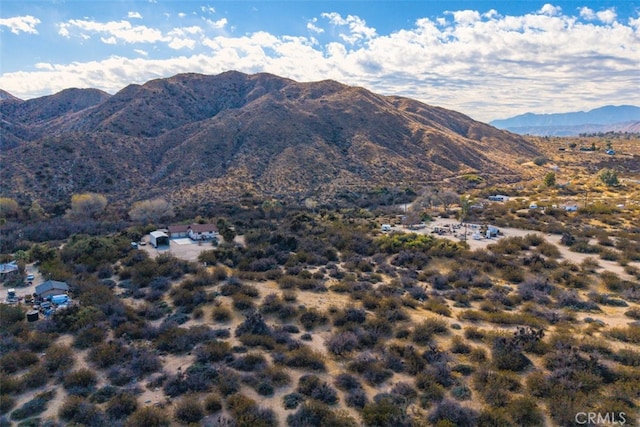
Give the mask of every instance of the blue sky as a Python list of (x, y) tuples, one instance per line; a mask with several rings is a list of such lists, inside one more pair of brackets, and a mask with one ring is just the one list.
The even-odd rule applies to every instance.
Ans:
[(407, 96), (431, 104), (460, 111), (484, 122), (527, 112), (544, 113), (585, 110), (605, 105), (640, 104), (640, 0), (547, 2), (530, 0), (494, 1), (273, 1), (68, 1), (1, 0), (0, 7), (0, 88), (24, 99), (48, 95), (69, 87), (95, 87), (113, 94), (127, 85), (186, 72), (216, 74), (233, 69), (248, 73), (267, 72), (301, 81), (334, 79), (347, 84), (361, 86), (381, 94)]

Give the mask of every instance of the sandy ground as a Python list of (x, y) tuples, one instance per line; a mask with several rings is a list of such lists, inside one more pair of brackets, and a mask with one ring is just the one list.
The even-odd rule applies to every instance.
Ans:
[[(482, 237), (479, 241), (473, 238), (475, 230), (472, 225), (468, 225), (465, 239), (465, 228), (461, 227), (453, 232), (439, 235), (435, 234), (435, 236), (456, 241), (466, 240), (471, 250), (481, 249), (485, 249), (489, 244), (497, 242), (500, 238), (517, 236), (523, 237), (529, 234), (537, 234), (543, 237), (547, 241), (554, 244), (559, 250), (562, 258), (575, 264), (580, 264), (587, 258), (597, 259), (601, 269), (617, 273), (622, 279), (629, 280), (636, 280), (626, 273), (621, 265), (616, 262), (599, 259), (596, 254), (587, 254), (572, 252), (565, 246), (560, 244), (561, 235), (547, 234), (536, 231), (502, 227), (499, 228), (501, 235), (493, 238)], [(402, 226), (393, 226), (391, 231), (408, 232), (412, 232), (420, 234), (431, 234), (436, 227), (442, 228), (448, 226), (452, 229), (454, 225), (459, 226), (459, 221), (448, 219), (436, 219), (428, 224), (427, 227), (416, 230), (411, 230)], [(629, 264), (640, 268), (640, 262), (630, 262)]]

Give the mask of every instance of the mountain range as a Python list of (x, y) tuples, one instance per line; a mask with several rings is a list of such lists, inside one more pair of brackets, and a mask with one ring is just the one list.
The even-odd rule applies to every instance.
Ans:
[(124, 203), (161, 196), (177, 202), (212, 200), (248, 193), (269, 197), (333, 194), (351, 186), (382, 187), (401, 183), (438, 182), (468, 173), (476, 173), (491, 181), (519, 179), (523, 171), (520, 162), (539, 155), (537, 148), (522, 137), (473, 120), (463, 114), (401, 97), (378, 95), (359, 87), (351, 87), (331, 80), (309, 83), (301, 83), (265, 73), (250, 75), (232, 71), (218, 75), (182, 74), (170, 78), (153, 80), (142, 85), (132, 84), (113, 95), (94, 89), (67, 89), (53, 95), (22, 101), (3, 91), (0, 99), (1, 163), (0, 174), (4, 194), (27, 203), (34, 198), (49, 204), (68, 199), (74, 193), (93, 191)]
[(496, 120), (489, 123), (498, 128), (521, 134), (526, 134), (542, 136), (576, 136), (582, 134), (591, 134), (605, 132), (621, 132), (636, 133), (640, 132), (640, 107), (625, 105), (620, 106), (606, 106), (587, 111), (551, 114), (539, 114), (527, 113), (506, 119)]

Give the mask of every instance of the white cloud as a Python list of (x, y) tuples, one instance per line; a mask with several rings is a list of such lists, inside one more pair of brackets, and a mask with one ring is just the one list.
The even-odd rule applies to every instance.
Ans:
[(617, 15), (614, 9), (609, 9), (601, 11), (600, 11), (596, 13), (597, 18), (602, 22), (608, 24), (612, 24), (616, 21)]
[(587, 7), (583, 7), (579, 8), (579, 13), (581, 17), (587, 20), (594, 20), (596, 17), (595, 13), (591, 8)]
[(127, 17), (131, 19), (142, 19), (142, 15), (139, 12), (131, 11), (129, 12)]
[(130, 42), (161, 43), (188, 53), (165, 59), (148, 58), (146, 51), (133, 50), (139, 56), (134, 59), (117, 56), (94, 62), (63, 64), (39, 64), (34, 72), (3, 73), (0, 77), (0, 87), (22, 98), (45, 95), (67, 87), (95, 87), (114, 92), (133, 82), (138, 83), (183, 72), (214, 74), (233, 69), (249, 73), (264, 71), (301, 81), (311, 81), (331, 78), (349, 84), (363, 86), (380, 93), (407, 96), (432, 104), (454, 109), (485, 121), (526, 112), (554, 112), (593, 108), (605, 103), (636, 104), (640, 77), (637, 72), (640, 59), (640, 18), (610, 25), (615, 19), (583, 8), (572, 11), (578, 16), (564, 15), (557, 7), (548, 5), (537, 11), (519, 16), (503, 16), (496, 12), (457, 11), (440, 17), (418, 19), (412, 26), (387, 34), (379, 34), (359, 17), (328, 13), (321, 15), (333, 28), (335, 36), (322, 45), (312, 36), (277, 35), (262, 31), (240, 36), (226, 35), (207, 25), (175, 28), (165, 33), (152, 29), (123, 22), (68, 21), (58, 31), (70, 37), (89, 34), (105, 41)]
[(220, 29), (224, 28), (227, 24), (228, 22), (226, 18), (221, 18), (220, 20), (214, 21), (208, 19), (204, 21), (209, 25), (209, 26), (215, 29)]
[(202, 6), (201, 9), (202, 12), (211, 14), (215, 14), (215, 8), (208, 6)]
[(324, 32), (324, 29), (321, 28), (316, 25), (317, 21), (317, 18), (313, 18), (313, 19), (307, 22), (307, 29), (311, 31), (312, 32), (319, 34)]
[(181, 12), (177, 14), (178, 17), (183, 18), (187, 16), (187, 14), (183, 12)]
[(462, 25), (471, 25), (476, 22), (480, 20), (480, 15), (478, 11), (466, 10), (461, 11), (457, 11), (451, 12), (453, 14), (455, 22)]
[(555, 16), (560, 14), (561, 12), (561, 7), (557, 6), (554, 6), (548, 3), (547, 2), (538, 12), (538, 13), (549, 16)]
[(30, 15), (20, 16), (8, 18), (0, 18), (0, 27), (6, 27), (14, 34), (26, 33), (33, 34), (38, 34), (36, 26), (42, 22), (37, 18)]
[(142, 56), (148, 57), (147, 56), (150, 54), (146, 51), (141, 49), (134, 49), (134, 52)]
[(364, 20), (357, 16), (349, 15), (344, 19), (339, 13), (332, 12), (330, 13), (323, 13), (321, 16), (329, 20), (331, 24), (337, 27), (347, 27), (348, 33), (339, 33), (339, 37), (350, 44), (354, 44), (359, 41), (368, 40), (376, 36), (376, 29), (367, 26)]
[(68, 38), (75, 34), (86, 35), (93, 33), (101, 35), (101, 40), (107, 40), (109, 44), (113, 44), (112, 41), (120, 41), (126, 43), (154, 43), (163, 40), (163, 36), (160, 30), (144, 26), (134, 26), (128, 21), (123, 20), (119, 21), (101, 22), (85, 20), (70, 20), (66, 22), (59, 24), (59, 34)]

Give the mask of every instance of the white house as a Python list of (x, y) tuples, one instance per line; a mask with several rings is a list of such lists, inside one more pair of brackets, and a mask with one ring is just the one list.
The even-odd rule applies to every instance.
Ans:
[(571, 205), (568, 205), (564, 206), (564, 210), (568, 212), (576, 212), (578, 209), (577, 205), (575, 204)]
[(216, 238), (219, 233), (216, 226), (212, 224), (201, 224), (193, 223), (195, 224), (184, 225), (186, 224), (173, 225), (168, 227), (169, 236), (172, 238), (187, 237), (195, 241), (200, 240), (210, 240)]
[(509, 197), (505, 195), (492, 195), (494, 196), (489, 196), (489, 200), (492, 201), (494, 201), (505, 202), (509, 200)]

